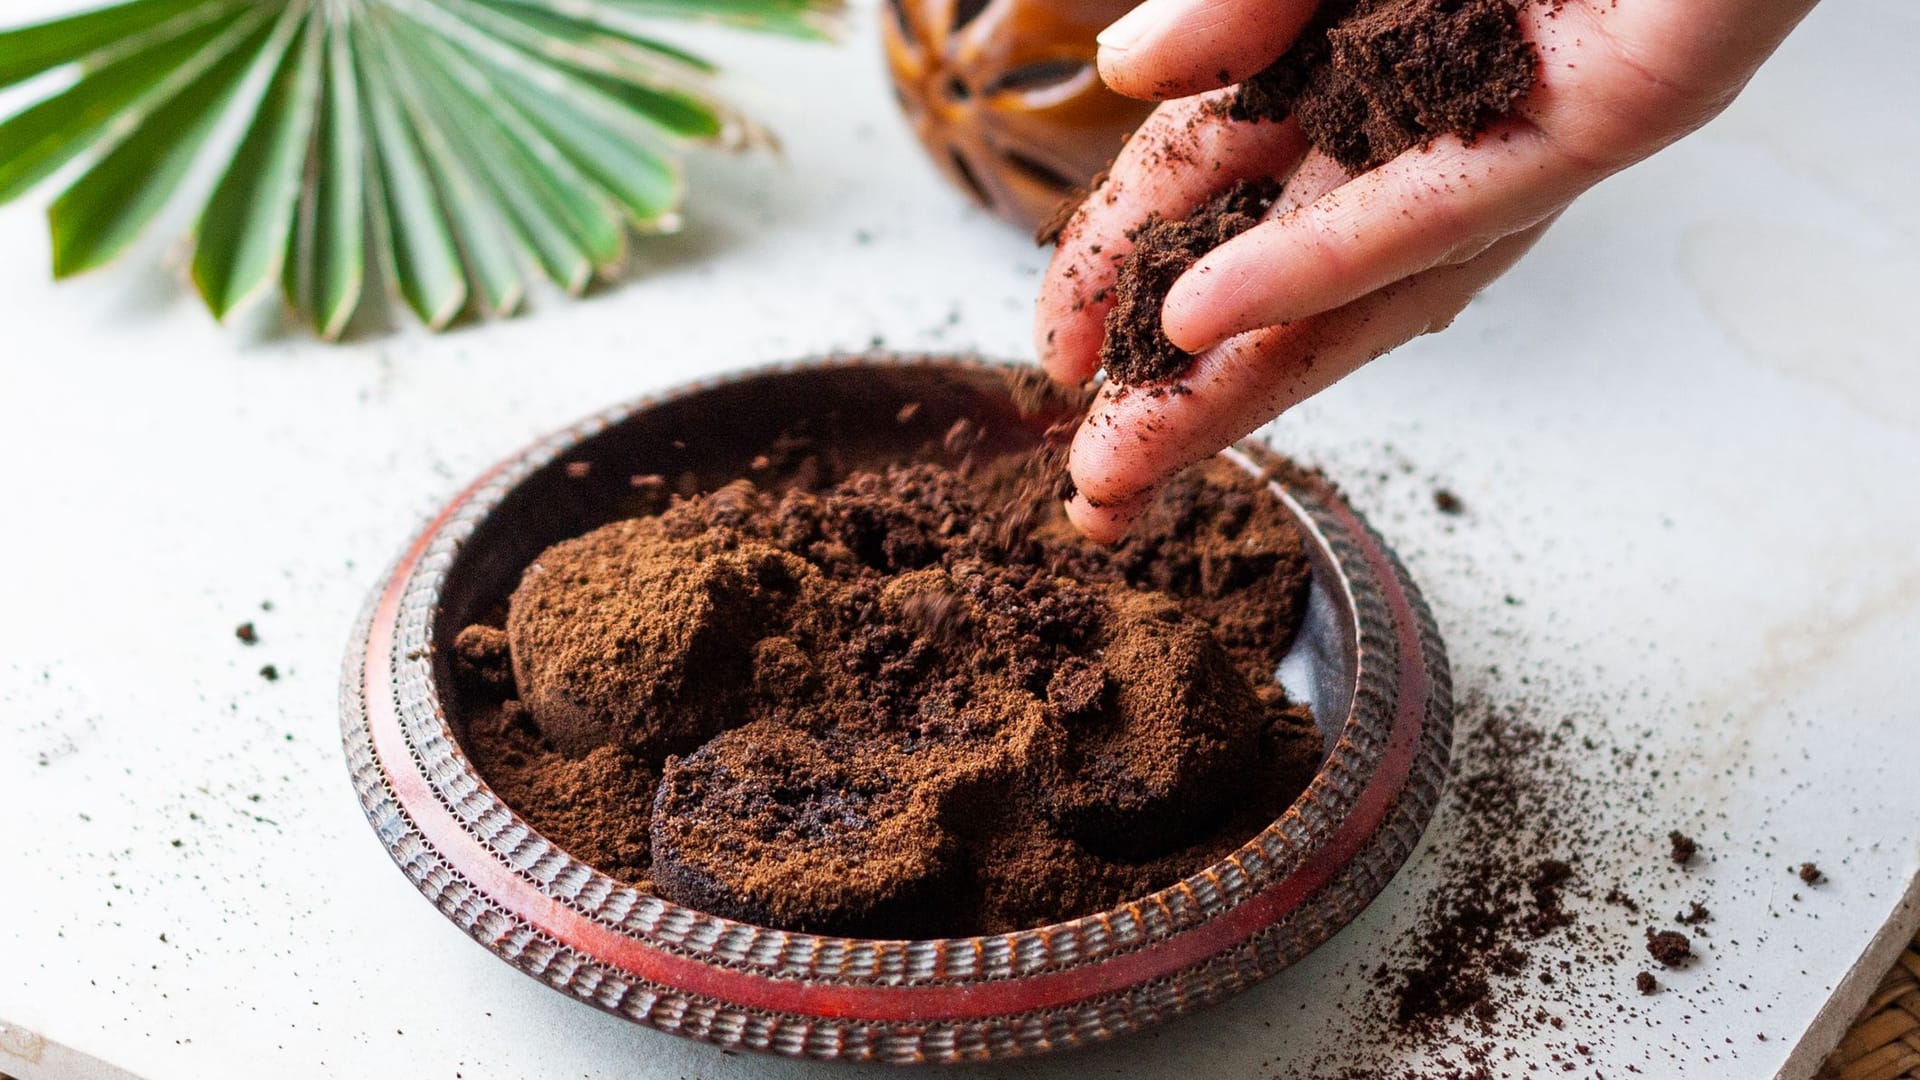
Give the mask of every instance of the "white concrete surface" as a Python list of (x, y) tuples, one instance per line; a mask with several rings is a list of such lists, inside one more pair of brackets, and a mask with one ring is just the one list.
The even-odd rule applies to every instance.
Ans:
[[(1041, 254), (940, 187), (893, 114), (864, 11), (843, 50), (701, 35), (732, 67), (758, 69), (757, 111), (787, 138), (785, 162), (702, 162), (687, 235), (645, 247), (636, 279), (580, 304), (542, 295), (524, 319), (431, 337), (410, 327), (337, 349), (278, 332), (266, 316), (221, 329), (147, 256), (85, 282), (49, 284), (41, 199), (0, 210), (0, 862), (0, 1071), (25, 1078), (131, 1073), (156, 1080), (275, 1076), (823, 1078), (836, 1069), (729, 1056), (604, 1017), (507, 968), (444, 921), (387, 861), (349, 789), (336, 734), (336, 675), (353, 612), (399, 545), (468, 477), (537, 434), (617, 400), (699, 375), (840, 347), (972, 348), (1021, 356)], [(1556, 673), (1531, 699), (1576, 712), (1582, 731), (1662, 762), (1639, 807), (1592, 807), (1616, 855), (1658, 857), (1658, 828), (1689, 827), (1711, 857), (1691, 881), (1717, 910), (1706, 960), (1593, 1028), (1579, 1076), (1768, 1076), (1778, 1070), (1884, 923), (1920, 917), (1899, 904), (1920, 866), (1920, 341), (1912, 326), (1920, 283), (1919, 11), (1900, 0), (1829, 0), (1729, 115), (1696, 138), (1594, 193), (1448, 333), (1402, 350), (1280, 422), (1275, 439), (1345, 481), (1429, 591), (1465, 687), (1499, 698), (1532, 672)], [(1003, 1074), (1038, 1077), (1304, 1075), (1371, 1039), (1353, 974), (1372, 970), (1430, 885), (1431, 853), (1459, 823), (1444, 813), (1414, 865), (1373, 909), (1304, 965), (1226, 1006), (1141, 1039)], [(1632, 959), (1577, 976), (1597, 993), (1632, 977)], [(1817, 859), (1831, 883), (1797, 891), (1784, 866)], [(1467, 500), (1463, 520), (1431, 512), (1435, 481)], [(1544, 1046), (1521, 1041), (1501, 1071), (1543, 1063)], [(1590, 903), (1587, 917), (1632, 932), (1625, 914)], [(9, 6), (8, 19), (72, 4), (31, 0)], [(262, 642), (242, 648), (232, 628), (250, 618)]]

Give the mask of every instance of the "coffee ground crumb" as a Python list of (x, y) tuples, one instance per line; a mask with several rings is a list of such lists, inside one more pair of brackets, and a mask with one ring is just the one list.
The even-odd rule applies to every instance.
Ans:
[(235, 637), (242, 643), (250, 646), (256, 644), (259, 640), (259, 636), (253, 623), (249, 621), (238, 625), (235, 630)]
[(271, 682), (276, 681), (280, 678), (280, 674), (276, 666), (272, 664), (268, 664), (261, 667), (258, 673), (260, 677), (267, 681)]
[(1649, 954), (1665, 967), (1676, 967), (1684, 964), (1694, 958), (1689, 937), (1677, 931), (1658, 931), (1648, 928), (1646, 932), (1646, 947)]
[(1702, 902), (1692, 901), (1688, 911), (1677, 916), (1677, 921), (1683, 925), (1692, 926), (1699, 926), (1710, 920), (1711, 916), (1710, 910)]
[(1164, 334), (1161, 312), (1170, 288), (1201, 256), (1255, 225), (1279, 195), (1279, 185), (1271, 180), (1242, 181), (1181, 221), (1152, 216), (1128, 234), (1134, 246), (1121, 265), (1112, 291), (1114, 303), (1105, 318), (1105, 337), (1100, 356), (1108, 377), (1121, 384), (1139, 387), (1176, 381), (1190, 366), (1194, 357), (1175, 346)]
[(1463, 501), (1456, 493), (1446, 488), (1438, 488), (1433, 493), (1433, 501), (1435, 506), (1441, 513), (1457, 517), (1465, 512), (1465, 505)]
[(1797, 876), (1805, 883), (1809, 885), (1816, 885), (1825, 881), (1825, 875), (1813, 862), (1804, 862), (1799, 865)]
[(1670, 849), (1669, 855), (1672, 862), (1679, 865), (1688, 865), (1694, 858), (1699, 848), (1693, 839), (1675, 829), (1668, 834)]
[(1508, 0), (1327, 0), (1284, 56), (1240, 85), (1227, 110), (1233, 119), (1279, 121), (1294, 115), (1312, 144), (1351, 172), (1367, 171), (1442, 134), (1453, 134), (1469, 141), (1506, 112), (1532, 87), (1536, 77), (1536, 49), (1522, 37), (1516, 9)]
[(1657, 991), (1659, 985), (1655, 976), (1650, 972), (1644, 970), (1639, 972), (1635, 978), (1635, 985), (1639, 993), (1643, 995), (1651, 995)]

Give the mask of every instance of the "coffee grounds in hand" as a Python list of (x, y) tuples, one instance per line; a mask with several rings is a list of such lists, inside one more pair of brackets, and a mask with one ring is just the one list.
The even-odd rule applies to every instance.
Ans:
[(1174, 381), (1186, 372), (1194, 358), (1167, 339), (1162, 326), (1162, 307), (1172, 285), (1203, 255), (1255, 225), (1279, 195), (1279, 183), (1270, 180), (1242, 181), (1183, 220), (1174, 221), (1152, 216), (1127, 234), (1134, 245), (1119, 269), (1113, 289), (1114, 303), (1105, 317), (1105, 337), (1099, 357), (1110, 379), (1125, 385), (1150, 385)]
[(466, 724), (466, 749), (493, 789), (551, 839), (598, 869), (700, 910), (781, 928), (862, 936), (937, 936), (1002, 932), (1089, 914), (1163, 887), (1224, 857), (1284, 811), (1316, 772), (1323, 740), (1304, 709), (1288, 702), (1272, 675), (1301, 621), (1308, 570), (1302, 539), (1280, 505), (1233, 465), (1211, 461), (1174, 480), (1124, 543), (1106, 550), (1083, 542), (1064, 521), (1057, 499), (1059, 452), (983, 459), (972, 431), (905, 464), (843, 469), (811, 460), (788, 481), (758, 474), (552, 546), (526, 570), (499, 625), (468, 627), (454, 642), (454, 666), (479, 702)]
[(1233, 119), (1279, 121), (1295, 115), (1312, 145), (1352, 172), (1367, 171), (1439, 135), (1450, 134), (1469, 140), (1511, 108), (1532, 86), (1536, 76), (1536, 50), (1522, 37), (1515, 8), (1508, 0), (1327, 0), (1287, 53), (1239, 86), (1228, 110)]

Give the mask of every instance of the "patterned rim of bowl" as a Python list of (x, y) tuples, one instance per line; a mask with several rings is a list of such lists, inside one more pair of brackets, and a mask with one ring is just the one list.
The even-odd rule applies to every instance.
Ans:
[(1260, 476), (1301, 524), (1313, 559), (1314, 595), (1302, 645), (1318, 652), (1313, 700), (1331, 747), (1311, 787), (1279, 818), (1227, 858), (1160, 891), (1101, 913), (1019, 932), (966, 938), (900, 941), (839, 938), (769, 929), (708, 915), (635, 890), (576, 860), (537, 833), (482, 782), (457, 744), (442, 692), (448, 672), (436, 628), (451, 579), (476, 558), (467, 543), (513, 493), (605, 433), (708, 395), (777, 392), (777, 409), (821, 400), (862, 380), (981, 389), (1009, 366), (973, 358), (869, 355), (811, 359), (693, 385), (607, 411), (543, 440), (492, 469), (455, 498), (407, 548), (361, 614), (344, 667), (342, 733), (354, 784), (374, 829), (400, 868), (447, 917), (509, 964), (599, 1009), (663, 1031), (727, 1047), (822, 1059), (923, 1063), (997, 1060), (1108, 1040), (1222, 1000), (1298, 961), (1352, 919), (1382, 890), (1419, 841), (1444, 783), (1452, 733), (1452, 700), (1445, 652), (1426, 605), (1394, 555), (1325, 480), (1271, 467), (1278, 459), (1254, 443), (1224, 452), (1238, 466)]

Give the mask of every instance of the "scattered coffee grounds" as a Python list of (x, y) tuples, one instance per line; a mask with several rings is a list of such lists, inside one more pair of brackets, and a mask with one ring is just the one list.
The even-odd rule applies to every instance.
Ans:
[[(1578, 877), (1574, 864), (1561, 858), (1527, 859), (1509, 835), (1490, 830), (1470, 833), (1466, 841), (1442, 857), (1443, 881), (1430, 897), (1395, 966), (1383, 966), (1372, 976), (1376, 986), (1391, 995), (1396, 1023), (1402, 1030), (1430, 1036), (1459, 1018), (1487, 1025), (1500, 1011), (1498, 984), (1528, 970), (1530, 944), (1565, 933), (1575, 922), (1564, 895)], [(1545, 733), (1510, 715), (1460, 735), (1467, 764), (1452, 783), (1469, 816), (1530, 822), (1552, 829), (1551, 793), (1517, 765), (1538, 754)]]
[(238, 625), (235, 630), (235, 637), (244, 644), (250, 646), (255, 644), (260, 640), (253, 622), (249, 621)]
[(1327, 0), (1290, 50), (1269, 67), (1241, 84), (1228, 109), (1233, 119), (1278, 121), (1295, 115), (1312, 144), (1351, 172), (1369, 170), (1444, 133), (1470, 139), (1511, 108), (1534, 84), (1536, 60), (1534, 47), (1523, 39), (1515, 9), (1509, 0)]
[(1816, 885), (1825, 881), (1825, 875), (1813, 862), (1804, 862), (1799, 865), (1797, 876), (1805, 883), (1809, 885)]
[(1627, 894), (1618, 886), (1612, 886), (1603, 897), (1603, 902), (1624, 908), (1631, 913), (1638, 913), (1641, 907), (1639, 903)]
[(1694, 958), (1689, 937), (1677, 931), (1658, 931), (1648, 928), (1646, 932), (1646, 946), (1648, 953), (1664, 966), (1676, 967), (1684, 964)]
[(1173, 283), (1203, 255), (1255, 225), (1279, 195), (1279, 185), (1272, 180), (1242, 181), (1183, 220), (1171, 221), (1153, 215), (1127, 234), (1135, 245), (1119, 268), (1112, 294), (1114, 301), (1105, 318), (1105, 336), (1100, 356), (1109, 378), (1124, 385), (1149, 385), (1169, 382), (1184, 374), (1194, 359), (1167, 339), (1162, 327), (1161, 308)]
[(1438, 488), (1433, 491), (1433, 501), (1436, 509), (1442, 513), (1452, 516), (1457, 516), (1465, 513), (1465, 505), (1463, 501), (1456, 493), (1446, 488)]
[(1670, 860), (1676, 864), (1687, 865), (1692, 861), (1698, 850), (1697, 844), (1694, 840), (1675, 829), (1668, 834), (1668, 838), (1670, 845)]
[(1699, 926), (1710, 920), (1711, 916), (1710, 910), (1703, 904), (1697, 901), (1692, 901), (1688, 911), (1677, 916), (1677, 921), (1683, 925), (1694, 926)]
[(527, 568), (500, 617), (460, 631), (450, 652), (468, 706), (464, 744), (488, 784), (545, 834), (589, 864), (679, 903), (766, 926), (858, 936), (936, 936), (1002, 932), (1088, 914), (1155, 890), (1222, 858), (1283, 812), (1316, 772), (1323, 741), (1306, 710), (1287, 701), (1272, 674), (1302, 619), (1308, 569), (1302, 539), (1283, 510), (1245, 473), (1216, 460), (1177, 477), (1125, 541), (1107, 550), (1080, 541), (1059, 511), (1059, 446), (1037, 455), (986, 455), (979, 425), (960, 425), (905, 464), (846, 466), (827, 455), (770, 453), (751, 479), (672, 498), (658, 513), (615, 522), (547, 549)]
[(280, 674), (276, 666), (272, 664), (266, 664), (260, 668), (258, 673), (260, 677), (269, 682), (278, 681)]
[[(1640, 682), (1590, 665), (1583, 625), (1567, 633), (1532, 603), (1547, 581), (1532, 575), (1538, 537), (1478, 513), (1447, 523), (1431, 512), (1436, 478), (1391, 445), (1374, 443), (1335, 457), (1331, 465), (1387, 535), (1474, 529), (1474, 543), (1423, 550), (1416, 568), (1436, 599), (1453, 643), (1456, 710), (1453, 770), (1424, 847), (1375, 907), (1391, 903), (1391, 919), (1366, 917), (1381, 932), (1316, 959), (1314, 976), (1281, 993), (1271, 1029), (1249, 1035), (1273, 1054), (1259, 1080), (1455, 1080), (1517, 1076), (1642, 1077), (1773, 1073), (1778, 1056), (1752, 1060), (1751, 1044), (1760, 1034), (1777, 1044), (1777, 1021), (1763, 1008), (1752, 1035), (1723, 1040), (1721, 1029), (1749, 1008), (1753, 971), (1767, 963), (1792, 964), (1791, 946), (1759, 919), (1728, 922), (1711, 957), (1704, 948), (1705, 933), (1727, 918), (1716, 899), (1774, 897), (1780, 866), (1795, 874), (1804, 852), (1772, 851), (1772, 819), (1699, 817), (1699, 823), (1772, 859), (1764, 874), (1717, 872), (1710, 882), (1674, 866), (1662, 839), (1676, 823), (1672, 792), (1710, 783), (1741, 783), (1745, 764), (1691, 761), (1665, 739), (1689, 707), (1653, 688), (1622, 709), (1622, 686)], [(1535, 871), (1554, 860), (1573, 871), (1557, 890), (1566, 925), (1530, 941), (1524, 928)], [(1453, 1008), (1399, 1010), (1408, 978), (1421, 972), (1467, 984), (1484, 972), (1485, 995), (1458, 994)], [(1664, 927), (1685, 932), (1694, 959), (1671, 977), (1644, 949), (1646, 927), (1664, 911)], [(1449, 923), (1489, 894), (1498, 916), (1485, 936), (1454, 935)], [(1697, 930), (1682, 916), (1694, 898), (1715, 911)], [(1769, 906), (1774, 918), (1815, 917), (1815, 905)], [(1503, 603), (1502, 594), (1526, 588), (1526, 608)], [(1467, 660), (1471, 641), (1489, 643), (1484, 656)], [(1703, 730), (1699, 745), (1718, 749), (1716, 734)], [(1464, 584), (1448, 598), (1447, 581)]]

